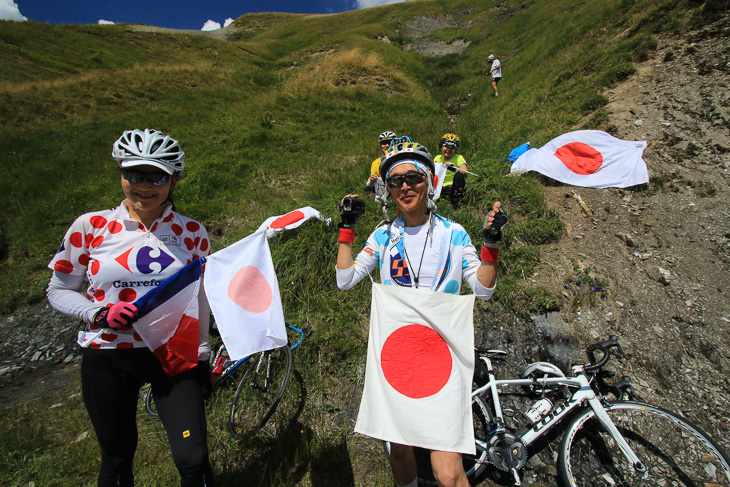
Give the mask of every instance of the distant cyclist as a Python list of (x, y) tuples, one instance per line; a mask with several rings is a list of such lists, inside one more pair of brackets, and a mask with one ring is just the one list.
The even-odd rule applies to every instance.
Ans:
[[(210, 386), (208, 331), (208, 305), (201, 290), (198, 350), (199, 366), (172, 377), (168, 376), (159, 362), (132, 327), (139, 314), (134, 302), (193, 260), (208, 255), (210, 248), (207, 232), (201, 224), (174, 211), (171, 199), (173, 190), (185, 168), (185, 156), (177, 141), (156, 130), (127, 130), (113, 145), (112, 155), (119, 165), (121, 188), (126, 198), (117, 208), (83, 214), (71, 225), (64, 238), (60, 249), (48, 266), (54, 271), (47, 290), (48, 300), (55, 309), (86, 322), (85, 330), (79, 333), (78, 342), (83, 347), (81, 369), (82, 393), (101, 451), (101, 462), (98, 478), (98, 486), (134, 486), (133, 461), (138, 441), (136, 417), (140, 387), (145, 383), (150, 383), (158, 412), (167, 433), (173, 456), (183, 486), (213, 486), (214, 482), (208, 455), (206, 421), (201, 386)], [(85, 278), (89, 287), (81, 291)]]
[(502, 69), (500, 61), (496, 58), (494, 54), (490, 54), (487, 58), (487, 62), (491, 62), (492, 63), (490, 71), (487, 72), (486, 75), (491, 75), (493, 91), (494, 91), (494, 96), (497, 97), (499, 93), (498, 92), (498, 84), (501, 79), (502, 75)]
[[(352, 248), (359, 211), (353, 211), (344, 198), (340, 206), (341, 224), (336, 269), (338, 289), (350, 289), (377, 268), (383, 284), (447, 293), (459, 294), (464, 279), (476, 296), (484, 300), (490, 299), (495, 289), (501, 229), (508, 219), (496, 201), (487, 213), (480, 260), (463, 226), (433, 213), (433, 177), (435, 166), (429, 151), (422, 145), (397, 143), (384, 157), (379, 169), (384, 179), (391, 198), (395, 201), (400, 213), (393, 223), (379, 227), (370, 235), (363, 250), (353, 259)], [(439, 486), (469, 486), (464, 470), (460, 453), (445, 451), (431, 451), (431, 461)], [(391, 443), (391, 466), (396, 484), (401, 487), (417, 487), (417, 471), (413, 447), (406, 444)], [(357, 195), (347, 195), (351, 202)], [(418, 310), (427, 315), (429, 310)]]
[[(380, 175), (379, 169), (382, 157), (381, 155), (371, 163), (370, 174), (365, 189), (366, 192), (375, 192), (375, 184)], [(378, 136), (378, 140), (381, 151), (385, 154), (387, 153), (391, 143), (397, 136), (395, 132), (389, 131), (384, 131)]]
[(467, 173), (467, 165), (463, 156), (456, 153), (460, 145), (460, 139), (458, 135), (451, 133), (446, 133), (441, 138), (438, 146), (441, 153), (435, 157), (434, 162), (444, 164), (448, 170), (445, 175), (441, 194), (444, 197), (449, 197), (451, 203), (454, 208), (458, 208), (465, 193), (465, 189)]

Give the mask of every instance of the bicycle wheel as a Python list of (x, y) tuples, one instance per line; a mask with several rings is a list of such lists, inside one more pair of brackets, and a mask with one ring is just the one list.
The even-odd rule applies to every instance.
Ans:
[(566, 486), (609, 486), (634, 485), (683, 486), (730, 486), (730, 460), (721, 447), (699, 428), (676, 414), (658, 407), (636, 402), (618, 401), (609, 405), (606, 410), (618, 429), (648, 470), (648, 474), (643, 479), (638, 477), (615, 441), (598, 422), (592, 409), (579, 414), (569, 425), (560, 445), (559, 471)]
[(231, 404), (228, 424), (231, 435), (238, 441), (249, 438), (261, 432), (269, 436), (276, 436), (276, 429), (273, 425), (265, 430), (265, 426), (274, 413), (282, 398), (291, 373), (292, 363), (291, 352), (287, 345), (279, 348), (259, 353), (249, 359), (250, 364), (246, 364), (247, 368), (239, 384)]
[(145, 410), (148, 415), (155, 418), (159, 416), (156, 410), (156, 408), (152, 394), (152, 388), (151, 386), (147, 388), (147, 392), (145, 396), (145, 400), (144, 402), (145, 406)]
[[(471, 455), (463, 454), (462, 458), (464, 469), (468, 478), (471, 480), (477, 479), (485, 468), (488, 462), (487, 444), (491, 421), (491, 413), (485, 404), (482, 398), (475, 395), (472, 399), (472, 416), (474, 429), (476, 448), (476, 455)], [(437, 486), (433, 473), (430, 461), (430, 450), (419, 448), (414, 449), (416, 460), (419, 485), (428, 486)], [(389, 454), (389, 448), (385, 449)]]

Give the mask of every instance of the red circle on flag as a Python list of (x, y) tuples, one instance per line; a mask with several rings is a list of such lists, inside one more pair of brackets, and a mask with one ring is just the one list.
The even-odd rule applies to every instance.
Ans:
[(275, 220), (271, 223), (270, 228), (275, 229), (284, 228), (289, 225), (302, 220), (305, 216), (300, 210), (295, 210)]
[(561, 147), (556, 151), (554, 155), (563, 162), (566, 167), (573, 172), (582, 175), (589, 175), (594, 173), (602, 166), (603, 160), (601, 153), (592, 147), (584, 143), (578, 142), (572, 142)]
[(259, 313), (268, 309), (272, 303), (273, 291), (265, 276), (254, 266), (245, 266), (236, 272), (229, 285), (228, 290), (228, 295), (231, 300), (246, 311), (253, 313)]
[(438, 393), (448, 382), (452, 369), (452, 360), (451, 353), (446, 343), (440, 335), (432, 329), (423, 325), (413, 324), (396, 329), (386, 340), (381, 351), (381, 365), (385, 379), (392, 387), (405, 396), (416, 399), (428, 397)]

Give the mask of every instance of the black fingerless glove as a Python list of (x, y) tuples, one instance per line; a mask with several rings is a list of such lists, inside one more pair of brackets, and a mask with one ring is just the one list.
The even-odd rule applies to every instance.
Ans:
[(364, 214), (365, 210), (365, 202), (358, 198), (352, 198), (346, 197), (341, 205), (339, 205), (339, 210), (342, 220), (338, 227), (338, 228), (353, 229), (355, 228), (360, 215)]
[(500, 206), (497, 213), (494, 217), (492, 224), (487, 229), (489, 213), (484, 223), (483, 238), (485, 244), (495, 244), (501, 241), (503, 227), (507, 224), (508, 218), (506, 213), (505, 213)]

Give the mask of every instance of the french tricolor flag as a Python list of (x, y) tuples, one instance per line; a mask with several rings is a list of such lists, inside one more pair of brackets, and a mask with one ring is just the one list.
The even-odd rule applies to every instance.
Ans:
[(140, 298), (134, 304), (139, 309), (139, 316), (133, 326), (146, 345), (160, 361), (166, 373), (171, 377), (196, 366), (198, 362), (199, 330), (198, 331), (199, 315), (198, 296), (202, 271), (205, 258), (194, 260), (174, 275), (167, 279), (163, 283)]

